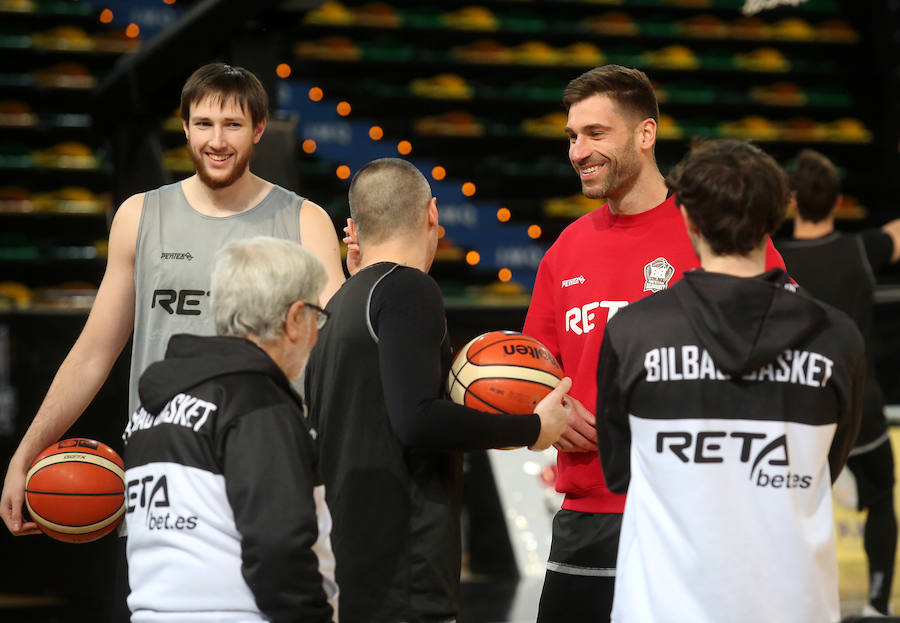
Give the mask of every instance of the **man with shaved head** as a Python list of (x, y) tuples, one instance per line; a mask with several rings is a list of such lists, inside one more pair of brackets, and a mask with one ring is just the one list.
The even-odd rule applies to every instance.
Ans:
[(310, 408), (310, 422), (319, 434), (322, 473), (328, 505), (335, 512), (332, 538), (341, 593), (340, 615), (343, 623), (447, 622), (457, 617), (460, 574), (460, 515), (463, 450), (525, 445), (543, 451), (559, 437), (572, 410), (564, 396), (572, 382), (566, 378), (528, 415), (507, 415), (482, 412), (441, 399), (451, 357), (441, 290), (428, 274), (438, 242), (438, 211), (428, 182), (414, 166), (402, 159), (386, 158), (368, 163), (355, 175), (350, 187), (351, 235), (359, 239), (361, 269), (344, 284), (327, 305), (330, 318), (309, 361), (305, 385)]

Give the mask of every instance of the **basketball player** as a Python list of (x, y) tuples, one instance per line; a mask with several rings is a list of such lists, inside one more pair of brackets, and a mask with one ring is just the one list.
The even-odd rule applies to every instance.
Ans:
[(334, 559), (329, 543), (330, 517), (317, 471), (314, 439), (304, 417), (302, 400), (289, 383), (299, 375), (328, 315), (316, 304), (328, 278), (321, 262), (295, 242), (263, 236), (229, 243), (219, 251), (211, 280), (210, 314), (215, 320), (216, 336), (175, 335), (170, 339), (165, 359), (150, 365), (139, 380), (141, 404), (125, 430), (126, 500), (131, 622), (154, 621), (281, 621), (330, 622), (337, 619), (337, 588), (334, 582)]
[[(625, 498), (608, 491), (597, 454), (593, 409), (596, 398), (596, 364), (606, 322), (629, 303), (668, 288), (698, 264), (682, 220), (655, 161), (654, 150), (657, 136), (658, 106), (652, 87), (643, 71), (608, 64), (588, 71), (570, 82), (563, 94), (563, 103), (568, 112), (569, 157), (587, 197), (607, 200), (566, 228), (541, 261), (523, 331), (546, 345), (573, 379), (572, 402), (575, 413), (559, 442), (557, 490), (565, 494), (561, 510), (554, 516), (551, 548), (538, 614), (540, 623), (583, 620), (607, 621), (611, 608), (618, 538)], [(769, 266), (784, 266), (769, 242), (766, 261)]]
[(840, 179), (836, 167), (823, 155), (812, 150), (803, 150), (794, 160), (790, 175), (792, 202), (795, 212), (793, 239), (776, 243), (792, 276), (814, 296), (848, 313), (855, 321), (866, 339), (868, 357), (861, 429), (847, 464), (857, 481), (859, 510), (868, 509), (865, 526), (864, 545), (869, 567), (869, 600), (862, 614), (867, 616), (888, 615), (897, 544), (897, 522), (894, 510), (894, 463), (884, 410), (884, 396), (876, 379), (872, 342), (872, 321), (875, 272), (900, 258), (900, 218), (881, 227), (865, 230), (856, 235), (843, 235), (835, 230), (835, 212), (841, 204)]
[(319, 432), (321, 471), (334, 521), (332, 540), (338, 564), (336, 577), (341, 590), (341, 619), (343, 623), (447, 622), (457, 617), (461, 556), (460, 523), (463, 450), (525, 445), (541, 451), (557, 439), (572, 411), (564, 397), (572, 382), (567, 378), (536, 406), (536, 414), (506, 415), (481, 412), (442, 399), (450, 361), (450, 349), (441, 290), (428, 274), (438, 242), (438, 211), (427, 180), (412, 164), (400, 159), (387, 158), (371, 162), (356, 172), (349, 190), (352, 236), (358, 240), (362, 268), (343, 285), (325, 308), (332, 314), (307, 367), (306, 386), (311, 425)]
[(612, 621), (619, 622), (759, 623), (763, 621), (837, 622), (841, 619), (830, 487), (846, 461), (859, 428), (865, 367), (863, 340), (852, 320), (844, 313), (803, 293), (782, 269), (765, 270), (768, 239), (782, 223), (789, 194), (786, 175), (772, 158), (747, 142), (726, 139), (693, 149), (667, 179), (703, 268), (689, 272), (672, 288), (622, 309), (607, 325), (598, 363), (596, 418), (600, 453), (609, 489), (628, 494), (619, 548)]
[(35, 523), (22, 520), (25, 472), (36, 455), (57, 439), (78, 419), (107, 378), (110, 370), (134, 329), (129, 398), (130, 413), (138, 406), (137, 380), (147, 365), (162, 358), (168, 338), (175, 333), (214, 334), (213, 320), (208, 311), (209, 282), (214, 252), (230, 240), (261, 234), (300, 241), (324, 263), (328, 277), (322, 300), (327, 300), (343, 280), (337, 236), (329, 216), (316, 204), (254, 175), (248, 167), (253, 148), (265, 131), (269, 99), (259, 80), (246, 69), (217, 63), (200, 67), (185, 83), (181, 98), (181, 112), (187, 144), (197, 173), (183, 181), (130, 197), (119, 207), (111, 226), (107, 267), (85, 327), (57, 373), (42, 404), (9, 463), (0, 501), (0, 516), (14, 535), (38, 533)]

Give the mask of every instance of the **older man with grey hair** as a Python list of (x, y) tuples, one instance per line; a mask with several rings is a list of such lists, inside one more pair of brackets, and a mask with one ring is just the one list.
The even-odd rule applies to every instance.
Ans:
[(320, 260), (294, 242), (264, 236), (230, 243), (219, 251), (212, 277), (211, 304), (217, 336), (173, 335), (164, 360), (151, 365), (139, 380), (141, 403), (125, 430), (127, 550), (131, 591), (128, 602), (133, 622), (178, 621), (292, 621), (329, 622), (337, 619), (337, 592), (330, 541), (331, 520), (318, 471), (312, 431), (305, 422), (302, 400), (289, 383), (299, 375), (328, 315), (317, 305), (327, 277)]

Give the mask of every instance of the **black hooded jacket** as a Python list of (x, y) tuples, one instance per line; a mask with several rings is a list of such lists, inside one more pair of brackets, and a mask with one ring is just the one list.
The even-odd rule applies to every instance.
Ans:
[(133, 415), (123, 435), (125, 448), (129, 577), (132, 590), (128, 603), (136, 622), (145, 613), (163, 614), (186, 621), (233, 616), (248, 620), (297, 621), (332, 621), (333, 577), (334, 563), (329, 540), (330, 520), (319, 475), (313, 435), (304, 419), (302, 402), (277, 364), (260, 347), (242, 338), (177, 335), (170, 340), (165, 360), (150, 365), (140, 379), (139, 391), (142, 405)]
[(623, 623), (653, 621), (756, 623), (763, 621), (838, 621), (840, 617), (831, 487), (846, 460), (859, 428), (865, 363), (862, 337), (849, 316), (804, 294), (778, 268), (752, 279), (695, 270), (672, 287), (620, 310), (608, 324), (600, 352), (596, 418), (600, 456), (610, 490), (628, 494), (618, 548), (613, 619)]
[(675, 286), (622, 309), (609, 323), (598, 363), (597, 426), (601, 459), (610, 489), (621, 494), (627, 490), (630, 474), (630, 446), (629, 413), (639, 417), (671, 419), (715, 418), (788, 421), (837, 425), (828, 459), (832, 481), (837, 477), (857, 436), (861, 415), (862, 381), (865, 371), (862, 337), (848, 315), (803, 293), (781, 269), (773, 269), (756, 278), (741, 278), (698, 270), (689, 272)]

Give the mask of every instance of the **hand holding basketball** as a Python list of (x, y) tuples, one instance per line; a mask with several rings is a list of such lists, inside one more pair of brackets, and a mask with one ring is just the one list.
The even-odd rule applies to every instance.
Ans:
[(473, 339), (462, 348), (453, 360), (447, 382), (447, 389), (450, 399), (458, 404), (493, 413), (525, 414), (534, 412), (535, 407), (559, 382), (563, 375), (561, 368), (550, 351), (536, 339), (516, 331), (498, 330), (483, 334)]
[(18, 469), (11, 460), (7, 471), (0, 500), (0, 515), (10, 533), (16, 536), (32, 535), (41, 533), (36, 523), (29, 521), (23, 521), (22, 510), (25, 503), (25, 469)]
[(107, 445), (90, 439), (71, 438), (53, 444), (38, 455), (27, 474), (25, 482), (25, 499), (29, 512), (41, 531), (57, 540), (73, 543), (89, 542), (98, 539), (114, 530), (121, 521), (125, 510), (124, 463), (117, 453)]
[(573, 384), (569, 377), (564, 377), (554, 389), (537, 404), (535, 411), (541, 419), (541, 428), (537, 441), (528, 449), (536, 451), (543, 451), (559, 439), (560, 435), (566, 430), (570, 416), (573, 414), (573, 407), (567, 394)]

